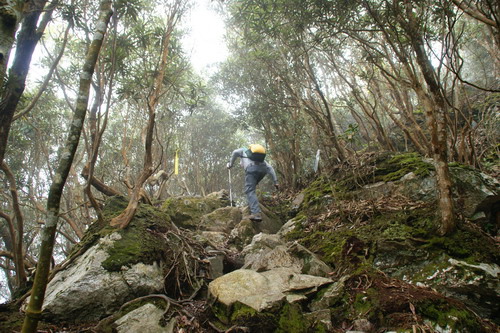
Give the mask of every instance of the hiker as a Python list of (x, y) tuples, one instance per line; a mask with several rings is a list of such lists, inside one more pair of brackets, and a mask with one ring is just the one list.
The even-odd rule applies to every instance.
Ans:
[(271, 175), (275, 188), (279, 189), (276, 173), (271, 165), (264, 161), (266, 154), (265, 148), (259, 144), (251, 144), (248, 149), (244, 148), (237, 149), (232, 152), (230, 162), (226, 165), (229, 170), (237, 158), (240, 157), (241, 161), (240, 163), (245, 171), (245, 194), (247, 195), (247, 199), (251, 214), (249, 218), (254, 221), (262, 221), (261, 211), (256, 193), (256, 186), (267, 174)]

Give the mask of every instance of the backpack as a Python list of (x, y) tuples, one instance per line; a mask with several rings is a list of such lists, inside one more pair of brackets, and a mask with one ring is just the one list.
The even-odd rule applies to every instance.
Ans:
[(254, 144), (249, 146), (251, 147), (245, 151), (245, 155), (251, 160), (257, 162), (264, 162), (265, 157), (266, 157), (265, 149), (262, 145)]

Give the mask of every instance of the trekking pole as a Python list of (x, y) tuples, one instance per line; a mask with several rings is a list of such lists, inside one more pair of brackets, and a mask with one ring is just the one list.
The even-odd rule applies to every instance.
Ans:
[(229, 187), (230, 203), (231, 208), (232, 206), (232, 190), (231, 173), (231, 169), (228, 169), (229, 175)]

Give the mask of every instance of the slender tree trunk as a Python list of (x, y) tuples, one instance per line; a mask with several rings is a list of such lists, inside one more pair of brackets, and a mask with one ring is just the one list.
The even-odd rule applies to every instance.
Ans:
[(305, 62), (306, 68), (307, 73), (313, 84), (315, 92), (318, 94), (322, 103), (326, 113), (325, 117), (330, 133), (330, 139), (338, 154), (338, 159), (342, 162), (346, 160), (346, 153), (344, 148), (340, 143), (338, 139), (337, 132), (333, 123), (333, 116), (328, 102), (319, 84), (315, 74), (312, 68), (308, 54), (305, 51), (306, 58)]
[(52, 5), (47, 9), (39, 27), (37, 27), (39, 18), (43, 10), (47, 0), (30, 0), (24, 6), (24, 17), (18, 37), (16, 45), (16, 54), (11, 68), (8, 77), (5, 87), (1, 92), (0, 111), (0, 163), (3, 162), (4, 157), (13, 116), (25, 87), (25, 83), (34, 50), (48, 22), (55, 4)]
[(23, 1), (17, 0), (14, 4), (3, 1), (0, 5), (0, 86), (3, 85), (11, 50), (12, 50), (15, 39), (15, 34), (22, 16)]
[(103, 0), (100, 5), (100, 12), (93, 38), (88, 50), (80, 77), (79, 90), (75, 110), (65, 146), (63, 150), (55, 176), (50, 188), (47, 203), (47, 219), (42, 234), (42, 242), (40, 248), (39, 258), (35, 278), (29, 303), (26, 311), (26, 315), (22, 330), (23, 333), (31, 333), (36, 331), (44, 299), (50, 267), (50, 262), (54, 245), (61, 199), (65, 183), (69, 173), (78, 145), (86, 113), (89, 95), (90, 86), (95, 65), (101, 48), (108, 23), (112, 14), (111, 4), (111, 0)]
[(162, 52), (158, 70), (147, 104), (149, 116), (145, 142), (145, 150), (143, 170), (137, 180), (131, 194), (128, 205), (124, 211), (119, 215), (111, 220), (110, 224), (122, 228), (126, 228), (134, 216), (140, 199), (143, 185), (154, 172), (153, 167), (152, 147), (156, 113), (156, 108), (159, 102), (160, 97), (167, 65), (167, 60), (169, 53), (169, 48), (171, 36), (174, 28), (183, 11), (182, 8), (182, 0), (176, 0), (172, 7), (170, 14), (167, 21), (167, 28), (164, 38)]
[(27, 279), (26, 273), (24, 267), (23, 234), (24, 236), (24, 218), (22, 214), (18, 197), (17, 190), (16, 181), (14, 175), (11, 171), (9, 167), (3, 162), (0, 167), (4, 172), (9, 182), (9, 186), (11, 194), (12, 200), (12, 204), (15, 218), (16, 222), (15, 228), (16, 233), (13, 237), (14, 245), (14, 257), (16, 276), (16, 287), (19, 288), (25, 286)]
[[(91, 137), (90, 151), (88, 152), (89, 160), (83, 169), (86, 169), (88, 174), (87, 183), (84, 190), (88, 198), (98, 217), (99, 221), (103, 220), (101, 209), (97, 201), (92, 194), (91, 186), (94, 185), (92, 181), (95, 180), (94, 173), (94, 168), (98, 158), (99, 150), (103, 135), (107, 127), (107, 124), (113, 88), (114, 77), (116, 61), (117, 35), (117, 25), (118, 21), (115, 15), (112, 19), (113, 32), (112, 55), (112, 60), (109, 84), (107, 103), (106, 109), (104, 113), (104, 118), (102, 126), (91, 125), (90, 137)], [(99, 89), (99, 93), (96, 94), (96, 100), (102, 101), (102, 96), (101, 89)], [(97, 123), (97, 117), (94, 116), (96, 120), (94, 123)], [(100, 103), (94, 108), (97, 109)], [(102, 84), (104, 87), (106, 84)]]
[(439, 231), (440, 235), (446, 235), (454, 231), (456, 224), (452, 196), (452, 186), (451, 177), (448, 165), (447, 130), (447, 109), (446, 101), (436, 74), (426, 53), (423, 39), (419, 31), (410, 4), (405, 4), (410, 25), (405, 26), (408, 33), (413, 50), (416, 56), (416, 59), (428, 88), (428, 93), (421, 88), (419, 94), (424, 105), (427, 118), (427, 122), (431, 131), (431, 144), (436, 170), (436, 176), (438, 191), (438, 203), (441, 216), (441, 225)]

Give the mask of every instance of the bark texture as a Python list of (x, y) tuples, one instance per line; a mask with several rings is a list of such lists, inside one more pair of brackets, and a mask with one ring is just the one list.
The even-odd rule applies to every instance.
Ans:
[(22, 331), (23, 333), (36, 332), (37, 326), (41, 312), (50, 268), (50, 261), (53, 249), (60, 207), (60, 202), (66, 180), (70, 171), (74, 156), (77, 149), (85, 118), (87, 107), (91, 82), (94, 70), (112, 12), (110, 0), (103, 0), (100, 5), (100, 12), (93, 38), (87, 53), (80, 78), (78, 94), (75, 110), (67, 139), (61, 156), (59, 162), (55, 176), (50, 188), (47, 204), (47, 219), (42, 234), (42, 240), (37, 268), (35, 278), (29, 303), (26, 311), (26, 315)]

